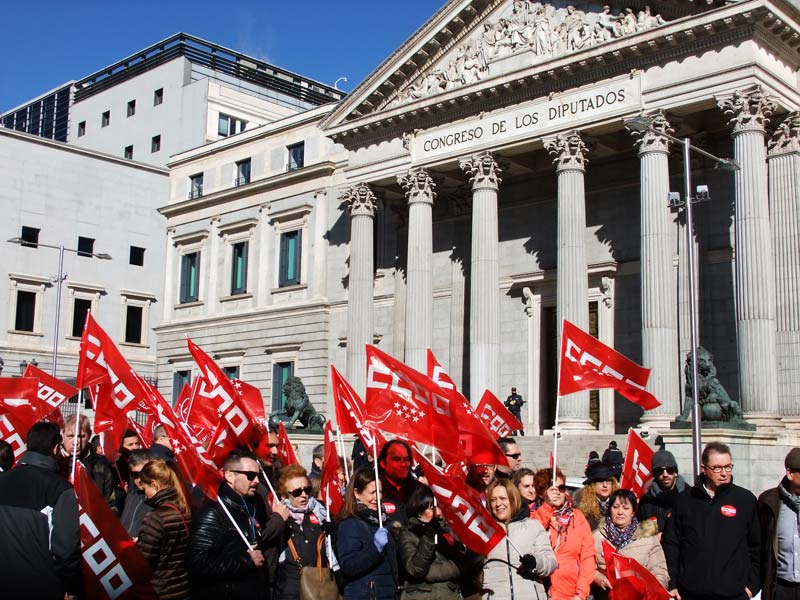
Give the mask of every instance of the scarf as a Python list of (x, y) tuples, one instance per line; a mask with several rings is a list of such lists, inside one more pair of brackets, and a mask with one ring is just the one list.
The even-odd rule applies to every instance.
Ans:
[(306, 514), (311, 513), (315, 515), (321, 524), (327, 517), (327, 513), (325, 507), (317, 499), (313, 497), (309, 499), (305, 508), (296, 507), (292, 505), (289, 499), (283, 499), (283, 503), (289, 509), (291, 516), (297, 525), (302, 529), (302, 524)]
[[(378, 512), (369, 508), (361, 502), (357, 501), (355, 511), (358, 517), (367, 522), (375, 525), (379, 525)], [(385, 528), (387, 519), (387, 515), (382, 504), (381, 505), (381, 515)]]
[(600, 512), (603, 517), (607, 517), (609, 512), (609, 505), (608, 500), (609, 502), (610, 497), (605, 500), (601, 500), (600, 498), (596, 498), (599, 505)]
[(784, 479), (778, 487), (778, 492), (785, 505), (790, 509), (795, 512), (799, 527), (800, 525), (800, 497), (793, 494), (787, 489), (787, 481)]
[(623, 528), (616, 527), (610, 519), (605, 519), (604, 532), (605, 536), (616, 549), (620, 550), (630, 543), (639, 525), (638, 519), (634, 516), (630, 524)]
[(574, 516), (574, 511), (571, 499), (567, 496), (564, 503), (561, 508), (553, 511), (550, 523), (555, 527), (556, 534), (556, 538), (553, 545), (553, 550), (557, 550), (561, 543), (566, 541), (569, 528)]

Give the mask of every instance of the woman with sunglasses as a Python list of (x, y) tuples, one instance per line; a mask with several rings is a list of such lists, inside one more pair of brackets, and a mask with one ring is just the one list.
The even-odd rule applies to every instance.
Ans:
[(147, 463), (139, 472), (139, 480), (147, 502), (153, 509), (144, 517), (136, 544), (151, 566), (154, 576), (152, 582), (160, 600), (182, 600), (190, 598), (189, 579), (185, 563), (190, 533), (191, 509), (182, 483), (177, 475), (163, 459), (155, 459)]
[(548, 533), (559, 567), (550, 577), (551, 585), (549, 592), (551, 600), (585, 600), (589, 594), (591, 584), (595, 577), (596, 567), (594, 542), (589, 524), (581, 511), (573, 507), (571, 499), (568, 495), (563, 472), (557, 468), (554, 486), (552, 469), (539, 469), (534, 478), (537, 483), (537, 493), (546, 500), (536, 511), (536, 517)]
[(651, 462), (651, 471), (653, 475), (652, 483), (641, 499), (637, 512), (637, 516), (640, 521), (655, 519), (658, 525), (659, 532), (663, 531), (666, 524), (667, 517), (672, 511), (677, 501), (678, 495), (686, 489), (687, 483), (678, 472), (677, 462), (671, 452), (664, 450), (659, 450), (654, 455)]
[(665, 555), (659, 540), (657, 527), (654, 521), (641, 522), (636, 518), (637, 496), (629, 490), (619, 489), (609, 497), (609, 515), (602, 520), (599, 527), (593, 533), (597, 566), (593, 590), (594, 600), (606, 600), (611, 587), (607, 574), (603, 542), (610, 544), (618, 554), (634, 559), (654, 575), (661, 585), (666, 587), (669, 577)]
[(279, 471), (276, 491), (290, 512), (290, 518), (286, 520), (282, 544), (282, 551), (279, 557), (275, 587), (275, 600), (298, 600), (300, 596), (300, 571), (302, 567), (316, 567), (320, 558), (324, 567), (329, 566), (325, 550), (323, 524), (327, 518), (326, 508), (313, 495), (313, 490), (305, 469), (299, 465), (289, 465)]

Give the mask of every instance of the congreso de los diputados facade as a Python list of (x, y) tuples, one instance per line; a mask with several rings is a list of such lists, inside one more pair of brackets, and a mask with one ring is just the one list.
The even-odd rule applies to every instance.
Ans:
[[(158, 336), (158, 384), (166, 394), (192, 374), (186, 334), (205, 349), (230, 373), (259, 386), (274, 409), (281, 404), (281, 385), (290, 375), (300, 376), (314, 405), (330, 415), (329, 364), (334, 364), (362, 394), (366, 383), (365, 344), (371, 343), (424, 372), (428, 346), (466, 395), (476, 402), (485, 388), (504, 399), (514, 386), (526, 401), (522, 413), (531, 434), (552, 429), (555, 415), (559, 328), (565, 318), (653, 371), (648, 386), (662, 406), (647, 413), (608, 390), (572, 394), (561, 399), (560, 421), (564, 431), (620, 433), (637, 424), (664, 430), (682, 409), (692, 307), (696, 308), (699, 342), (712, 355), (717, 380), (759, 431), (789, 430), (800, 418), (800, 188), (800, 7), (789, 0), (616, 0), (594, 1), (450, 0), (345, 98), (173, 156), (170, 163), (170, 197), (161, 210), (167, 230), (166, 285)], [(692, 201), (693, 227), (687, 231), (686, 188)], [(690, 296), (690, 280), (697, 282), (695, 302)]]

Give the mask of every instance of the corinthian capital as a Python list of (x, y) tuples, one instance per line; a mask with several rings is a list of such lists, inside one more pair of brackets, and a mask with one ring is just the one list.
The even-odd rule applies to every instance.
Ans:
[(419, 168), (413, 168), (397, 176), (397, 180), (399, 184), (404, 190), (408, 200), (409, 204), (417, 202), (432, 204), (436, 194), (434, 193), (435, 183), (430, 176), (427, 170)]
[(649, 129), (643, 131), (637, 127), (633, 127), (626, 123), (625, 124), (626, 129), (636, 138), (635, 143), (638, 147), (639, 155), (651, 152), (655, 152), (668, 153), (671, 140), (666, 136), (674, 134), (674, 129), (666, 117), (662, 110), (658, 110), (646, 116), (652, 119)]
[(550, 154), (554, 156), (553, 161), (556, 166), (556, 171), (573, 170), (585, 170), (585, 166), (588, 161), (586, 157), (588, 150), (587, 146), (579, 133), (575, 132), (565, 134), (561, 134), (544, 140), (545, 147)]
[(768, 142), (768, 151), (770, 156), (774, 156), (791, 153), (800, 153), (800, 113), (796, 112), (791, 112), (778, 126), (775, 132)]
[(491, 153), (487, 151), (469, 157), (460, 159), (459, 163), (460, 167), (469, 177), (473, 189), (484, 187), (498, 188), (501, 181), (500, 176), (501, 169)]
[(757, 131), (764, 132), (770, 117), (776, 107), (774, 99), (766, 94), (759, 85), (746, 90), (738, 90), (728, 97), (722, 98), (717, 98), (718, 105), (729, 118), (729, 122), (733, 127), (734, 134), (746, 131)]
[(374, 194), (368, 185), (362, 182), (344, 189), (338, 198), (346, 204), (350, 212), (351, 216), (365, 216), (374, 217), (379, 207), (379, 202)]

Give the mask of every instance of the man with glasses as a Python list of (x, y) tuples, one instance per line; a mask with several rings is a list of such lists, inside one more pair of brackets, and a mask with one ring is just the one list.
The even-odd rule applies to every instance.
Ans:
[(187, 560), (193, 599), (228, 598), (232, 599), (263, 600), (269, 597), (268, 574), (264, 551), (278, 543), (279, 532), (283, 529), (289, 510), (268, 512), (260, 497), (256, 494), (260, 471), (256, 455), (247, 450), (234, 450), (225, 459), (222, 469), (223, 480), (218, 489), (219, 501), (209, 502), (199, 510), (193, 519)]
[(729, 447), (720, 441), (707, 444), (702, 454), (702, 471), (694, 486), (679, 494), (673, 512), (668, 518), (662, 541), (670, 576), (669, 589), (674, 597), (684, 600), (745, 600), (758, 593), (761, 587), (760, 576), (760, 528), (758, 519), (756, 498), (751, 492), (734, 484), (732, 480), (733, 464)]
[(790, 450), (784, 459), (785, 474), (778, 486), (762, 493), (758, 500), (759, 517), (762, 528), (762, 597), (771, 600), (789, 600), (800, 599), (800, 450), (796, 447)]
[(521, 458), (522, 454), (518, 445), (513, 437), (502, 437), (497, 439), (498, 444), (505, 454), (509, 466), (498, 464), (495, 474), (496, 478), (510, 479), (521, 467)]
[(673, 454), (666, 450), (659, 450), (654, 455), (651, 462), (652, 483), (641, 499), (638, 507), (637, 518), (641, 521), (652, 520), (657, 522), (659, 532), (663, 531), (666, 524), (666, 520), (673, 509), (679, 493), (683, 492), (687, 486), (686, 482), (678, 471), (678, 466)]
[(120, 520), (123, 526), (132, 538), (137, 538), (145, 515), (154, 509), (145, 502), (145, 495), (139, 478), (142, 470), (146, 464), (154, 458), (153, 454), (147, 449), (136, 449), (130, 452), (128, 459), (129, 474), (128, 491)]

